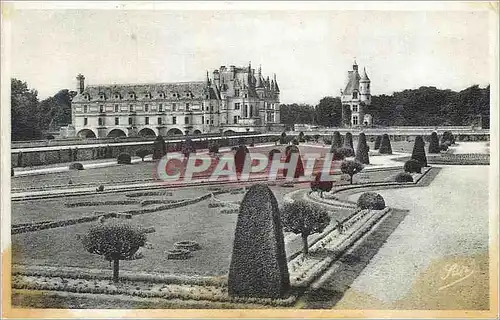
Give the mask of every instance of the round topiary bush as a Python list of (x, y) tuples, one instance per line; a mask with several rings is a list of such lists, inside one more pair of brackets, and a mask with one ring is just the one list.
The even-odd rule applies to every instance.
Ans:
[(409, 159), (411, 160), (406, 161), (404, 165), (404, 171), (408, 173), (421, 173), (422, 164), (418, 161), (414, 159)]
[(292, 144), (295, 145), (299, 145), (299, 140), (295, 138), (292, 140)]
[(399, 172), (395, 177), (395, 181), (398, 182), (413, 182), (413, 178), (411, 174), (407, 172)]
[(117, 157), (117, 163), (120, 164), (131, 164), (131, 156), (129, 154), (123, 153)]
[(428, 148), (428, 152), (431, 153), (439, 153), (440, 151), (439, 139), (437, 133), (438, 132), (432, 132), (431, 137), (430, 135), (430, 140)]
[(367, 192), (362, 194), (359, 198), (357, 202), (357, 206), (361, 209), (380, 210), (384, 209), (385, 207), (385, 203), (384, 199), (381, 195), (374, 192)]
[(102, 185), (98, 185), (100, 186), (96, 188), (96, 191), (100, 192), (104, 191), (104, 186)]
[(76, 163), (72, 163), (69, 165), (69, 169), (72, 170), (84, 170), (84, 168), (82, 164), (81, 163), (75, 162)]
[(355, 156), (354, 150), (350, 148), (345, 147), (341, 147), (334, 150), (332, 154), (332, 160), (343, 160), (347, 157), (351, 157)]
[(448, 145), (445, 143), (440, 145), (440, 150), (443, 151), (447, 151), (448, 149)]
[(210, 145), (208, 149), (209, 153), (213, 153), (214, 154), (219, 152), (219, 145), (216, 143), (214, 143)]

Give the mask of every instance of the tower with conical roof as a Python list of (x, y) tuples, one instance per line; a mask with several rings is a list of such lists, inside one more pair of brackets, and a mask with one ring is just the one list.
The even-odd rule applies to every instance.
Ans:
[(371, 103), (370, 80), (364, 67), (361, 76), (358, 71), (358, 64), (354, 61), (351, 71), (348, 71), (347, 83), (345, 89), (341, 90), (342, 112), (342, 126), (347, 127), (357, 127), (372, 126), (372, 116), (368, 113)]

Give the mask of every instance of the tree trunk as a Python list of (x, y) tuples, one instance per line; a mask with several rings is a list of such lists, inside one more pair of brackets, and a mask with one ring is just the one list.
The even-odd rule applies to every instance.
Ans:
[(308, 235), (303, 233), (301, 234), (303, 245), (303, 254), (306, 255), (308, 254)]
[(323, 198), (323, 191), (320, 191), (320, 198)]
[(119, 281), (119, 259), (115, 259), (114, 261), (113, 259), (113, 280), (115, 283)]
[(353, 182), (353, 175), (350, 175), (350, 184), (354, 183)]

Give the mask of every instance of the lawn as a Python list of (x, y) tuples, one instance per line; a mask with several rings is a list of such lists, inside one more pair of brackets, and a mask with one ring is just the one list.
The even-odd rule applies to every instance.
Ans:
[[(221, 275), (227, 274), (229, 266), (237, 217), (236, 213), (229, 214), (221, 212), (221, 208), (208, 208), (209, 199), (189, 206), (135, 216), (130, 220), (131, 224), (147, 227), (154, 226), (156, 232), (148, 234), (148, 241), (152, 244), (151, 248), (143, 249), (144, 258), (139, 260), (121, 262), (121, 269), (153, 272), (157, 271), (176, 274)], [(13, 263), (18, 264), (61, 266), (71, 266), (91, 268), (110, 268), (109, 263), (99, 256), (87, 253), (77, 236), (86, 232), (93, 223), (84, 223), (70, 226), (12, 235)], [(63, 198), (47, 201), (26, 201), (13, 203), (13, 221), (31, 222), (34, 216), (42, 220), (82, 215), (93, 210), (110, 211), (117, 209), (113, 206), (66, 208), (64, 202), (87, 201), (91, 200), (132, 199), (124, 194), (104, 195), (93, 199), (88, 196), (71, 198), (70, 200)], [(200, 244), (201, 250), (194, 253), (193, 257), (187, 260), (166, 260), (166, 252), (172, 248), (174, 243), (182, 240), (194, 240)], [(286, 233), (286, 249), (289, 255), (301, 250), (301, 239), (295, 235)], [(299, 187), (290, 188), (278, 186), (271, 187), (280, 203), (285, 194)], [(209, 193), (208, 189), (201, 191), (197, 188), (185, 188), (176, 196), (177, 190), (171, 198), (186, 196), (193, 192), (193, 197), (198, 193)], [(244, 194), (234, 195), (223, 194), (223, 199), (232, 201), (241, 200)], [(349, 215), (349, 211), (345, 210), (341, 212), (330, 212), (334, 217), (339, 218)], [(122, 205), (121, 209), (137, 208), (137, 205)], [(312, 235), (311, 240), (317, 237)]]

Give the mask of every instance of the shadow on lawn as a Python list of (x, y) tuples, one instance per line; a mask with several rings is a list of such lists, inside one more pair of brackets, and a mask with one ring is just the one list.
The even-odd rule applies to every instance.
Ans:
[(388, 238), (404, 219), (408, 213), (408, 210), (393, 209), (390, 217), (384, 221), (370, 234), (364, 239), (362, 244), (360, 245), (350, 253), (344, 255), (336, 262), (341, 264), (338, 269), (333, 273), (329, 275), (326, 279), (322, 279), (322, 283), (317, 288), (308, 290), (301, 299), (305, 303), (303, 308), (310, 309), (318, 309), (331, 308), (337, 304), (342, 298), (344, 294), (386, 241)]

